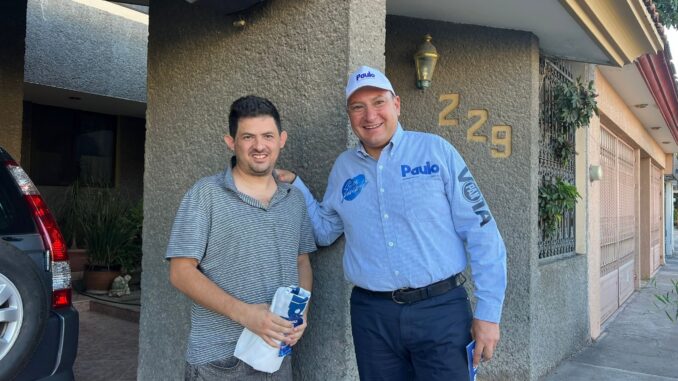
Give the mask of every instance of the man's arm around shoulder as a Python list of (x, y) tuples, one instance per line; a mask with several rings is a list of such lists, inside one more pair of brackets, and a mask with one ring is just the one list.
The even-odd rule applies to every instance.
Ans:
[(247, 304), (230, 295), (218, 286), (198, 270), (198, 259), (184, 257), (175, 257), (170, 260), (170, 280), (171, 284), (195, 302), (240, 324), (261, 337), (265, 342), (273, 347), (279, 347), (275, 341), (286, 341), (285, 335), (292, 333), (292, 324), (278, 316), (270, 312), (268, 304)]
[[(336, 212), (326, 207), (324, 199), (322, 204), (318, 202), (304, 183), (295, 173), (288, 170), (277, 168), (276, 173), (278, 180), (292, 184), (302, 193), (313, 228), (314, 235), (316, 243), (321, 246), (330, 246), (344, 231), (343, 223)], [(329, 183), (325, 195), (327, 196), (331, 186)]]

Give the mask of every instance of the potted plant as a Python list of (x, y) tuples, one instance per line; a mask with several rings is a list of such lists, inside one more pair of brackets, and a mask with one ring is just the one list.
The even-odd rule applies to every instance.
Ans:
[(140, 258), (139, 233), (141, 224), (134, 216), (134, 209), (119, 196), (112, 191), (105, 189), (91, 189), (83, 199), (81, 219), (83, 238), (88, 253), (89, 263), (85, 270), (85, 288), (91, 293), (106, 293), (115, 277), (121, 274), (122, 270), (129, 271), (137, 266)]

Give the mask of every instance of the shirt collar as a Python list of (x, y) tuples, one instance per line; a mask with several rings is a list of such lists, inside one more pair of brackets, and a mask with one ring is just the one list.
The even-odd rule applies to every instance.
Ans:
[[(223, 173), (223, 182), (226, 189), (230, 190), (238, 194), (242, 194), (237, 189), (234, 182), (232, 169), (236, 163), (236, 159), (233, 155), (229, 163), (226, 167)], [(277, 186), (276, 192), (271, 200), (271, 205), (273, 202), (291, 191), (292, 185), (284, 182), (279, 181), (278, 178), (274, 176)]]
[[(402, 140), (404, 133), (404, 131), (400, 123), (398, 122), (396, 130), (389, 143), (383, 148), (382, 152), (388, 150), (392, 151), (396, 149), (399, 145)], [(362, 143), (359, 143), (356, 148), (356, 153), (363, 157), (371, 157), (366, 151)]]
[(400, 123), (398, 122), (396, 131), (393, 136), (390, 143), (391, 143), (391, 150), (393, 150), (397, 148), (402, 140), (403, 139), (404, 131)]
[(232, 156), (223, 173), (223, 178), (224, 184), (226, 188), (235, 192), (237, 192), (237, 188), (235, 186), (234, 180), (233, 178), (232, 169), (235, 165), (235, 156)]

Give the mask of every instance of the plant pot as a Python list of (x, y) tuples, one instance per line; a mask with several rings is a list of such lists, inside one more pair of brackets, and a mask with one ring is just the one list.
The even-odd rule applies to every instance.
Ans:
[(88, 257), (87, 253), (85, 249), (68, 249), (69, 261), (72, 275), (72, 280), (79, 280), (83, 278), (83, 274), (86, 266), (88, 262)]
[(117, 276), (121, 275), (120, 268), (104, 266), (94, 266), (90, 265), (85, 269), (84, 276), (84, 282), (86, 291), (89, 293), (102, 295), (107, 294), (113, 281)]

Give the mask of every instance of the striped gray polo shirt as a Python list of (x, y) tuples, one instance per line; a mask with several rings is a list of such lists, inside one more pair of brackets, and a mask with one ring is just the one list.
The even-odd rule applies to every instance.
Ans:
[[(211, 280), (235, 298), (250, 304), (270, 303), (277, 288), (283, 286), (298, 285), (297, 256), (301, 253), (309, 253), (316, 250), (311, 225), (303, 197), (299, 190), (288, 184), (278, 182), (278, 188), (269, 205), (265, 206), (257, 200), (235, 189), (230, 165), (223, 173), (201, 179), (185, 195), (178, 209), (168, 245), (166, 258), (181, 257), (196, 258), (199, 262), (198, 269)], [(243, 326), (194, 302), (191, 311), (191, 325), (186, 358), (190, 364), (200, 364), (232, 356)]]

